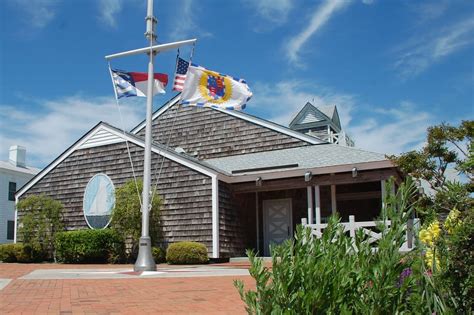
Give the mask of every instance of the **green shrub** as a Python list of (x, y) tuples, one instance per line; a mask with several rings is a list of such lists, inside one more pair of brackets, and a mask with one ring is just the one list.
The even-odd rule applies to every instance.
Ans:
[(29, 245), (18, 243), (16, 244), (6, 244), (0, 245), (0, 261), (5, 262), (15, 262), (24, 263), (37, 262), (43, 260), (44, 256), (42, 251), (35, 250)]
[(18, 261), (17, 260), (18, 253), (22, 250), (22, 245), (20, 244), (3, 244), (1, 245), (0, 246), (0, 261), (8, 263), (14, 262)]
[(76, 231), (60, 232), (56, 234), (55, 244), (56, 246), (56, 254), (58, 261), (69, 263), (101, 263), (108, 262), (113, 263), (119, 261), (123, 257), (124, 249), (124, 243), (123, 239), (116, 231), (109, 229), (102, 229), (98, 230), (80, 230)]
[(251, 251), (247, 253), (251, 262), (250, 274), (256, 280), (256, 290), (245, 291), (243, 281), (234, 281), (249, 314), (434, 314), (450, 314), (446, 301), (450, 295), (439, 287), (435, 277), (425, 270), (421, 253), (417, 251), (410, 253), (409, 257), (399, 251), (405, 231), (404, 224), (413, 210), (412, 198), (416, 188), (411, 184), (401, 186), (396, 196), (390, 196), (386, 202), (385, 217), (391, 220), (390, 228), (378, 224), (381, 237), (377, 244), (378, 250), (374, 252), (366, 235), (361, 230), (357, 232), (354, 241), (346, 234), (336, 218), (331, 219), (321, 238), (312, 237), (310, 229), (298, 226), (295, 238), (287, 241), (283, 244), (271, 248), (272, 258), (272, 269), (265, 267), (262, 258), (257, 258)]
[(208, 262), (208, 258), (207, 249), (205, 245), (200, 243), (194, 242), (180, 242), (169, 245), (167, 250), (166, 257), (166, 261), (171, 264), (203, 264)]
[(163, 249), (159, 247), (152, 247), (152, 254), (155, 261), (155, 263), (159, 264), (160, 263), (164, 263), (166, 260), (166, 251)]
[(26, 252), (23, 258), (28, 261), (41, 261), (45, 259), (52, 259), (54, 251), (54, 237), (56, 232), (63, 230), (62, 215), (63, 206), (60, 202), (45, 195), (31, 195), (19, 201), (17, 205), (17, 210), (23, 214), (19, 217), (18, 234), (19, 240), (24, 244)]
[(441, 278), (453, 294), (453, 305), (459, 313), (470, 314), (474, 308), (474, 210), (471, 209), (463, 213), (458, 226), (450, 233), (445, 233), (439, 243), (441, 261), (446, 261), (446, 267), (441, 270)]
[[(141, 192), (143, 187), (143, 182), (140, 178), (136, 182), (132, 179), (116, 189), (115, 196), (115, 206), (113, 210), (110, 227), (131, 241), (131, 248), (128, 259), (130, 260), (134, 260), (138, 252), (138, 245), (141, 234), (141, 228), (142, 218), (140, 194), (136, 192)], [(149, 215), (150, 236), (154, 246), (159, 239), (161, 231), (160, 224), (160, 218), (159, 214), (161, 203), (161, 198), (154, 190), (154, 196), (152, 202), (152, 206)]]

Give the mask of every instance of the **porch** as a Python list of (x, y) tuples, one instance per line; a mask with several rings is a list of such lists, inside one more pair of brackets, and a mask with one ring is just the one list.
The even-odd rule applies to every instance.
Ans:
[(239, 217), (243, 228), (241, 232), (245, 248), (249, 248), (265, 256), (269, 255), (269, 245), (281, 243), (292, 236), (298, 224), (304, 223), (319, 231), (323, 229), (330, 216), (337, 213), (341, 217), (341, 221), (350, 226), (357, 226), (360, 222), (364, 224), (360, 226), (370, 231), (375, 225), (375, 220), (380, 214), (386, 182), (390, 176), (397, 175), (392, 169), (359, 172), (359, 174), (347, 173), (329, 174), (300, 178), (291, 178), (263, 181), (257, 180), (251, 183), (240, 183), (232, 185), (235, 200), (240, 213)]

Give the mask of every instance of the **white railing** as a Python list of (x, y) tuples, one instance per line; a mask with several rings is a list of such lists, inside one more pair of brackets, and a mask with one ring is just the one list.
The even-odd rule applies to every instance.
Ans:
[(321, 139), (330, 143), (343, 145), (344, 146), (354, 147), (354, 142), (343, 130), (339, 133), (335, 133), (331, 131), (328, 134), (328, 131), (308, 131), (307, 134)]
[[(343, 222), (339, 223), (344, 227), (344, 232), (348, 231), (351, 238), (355, 238), (356, 232), (358, 230), (362, 230), (364, 234), (368, 236), (367, 241), (371, 244), (377, 242), (382, 236), (382, 234), (369, 229), (377, 226), (377, 222), (373, 221), (363, 221), (355, 222), (355, 215), (349, 215), (349, 222)], [(399, 251), (405, 252), (410, 251), (415, 247), (414, 242), (414, 236), (415, 232), (419, 227), (419, 219), (409, 219), (405, 227), (406, 229), (405, 237), (404, 242)], [(323, 231), (329, 224), (308, 224), (306, 218), (302, 218), (302, 224), (303, 226), (311, 228), (311, 233), (319, 239), (322, 235)], [(392, 221), (388, 220), (383, 223), (388, 227), (390, 227)]]

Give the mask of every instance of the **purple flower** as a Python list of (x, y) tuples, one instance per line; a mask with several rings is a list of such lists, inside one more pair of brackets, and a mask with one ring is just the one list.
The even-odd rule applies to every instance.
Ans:
[(401, 273), (399, 277), (398, 285), (396, 286), (400, 287), (402, 286), (406, 278), (408, 278), (412, 273), (412, 269), (410, 268), (405, 268)]

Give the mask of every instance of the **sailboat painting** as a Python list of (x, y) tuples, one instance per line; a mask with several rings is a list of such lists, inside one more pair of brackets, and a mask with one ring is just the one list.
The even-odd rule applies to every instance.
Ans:
[(95, 229), (101, 229), (106, 227), (110, 222), (111, 216), (115, 203), (115, 189), (111, 179), (106, 175), (101, 173), (93, 176), (88, 183), (85, 190), (83, 202), (83, 210), (86, 221), (90, 228)]

